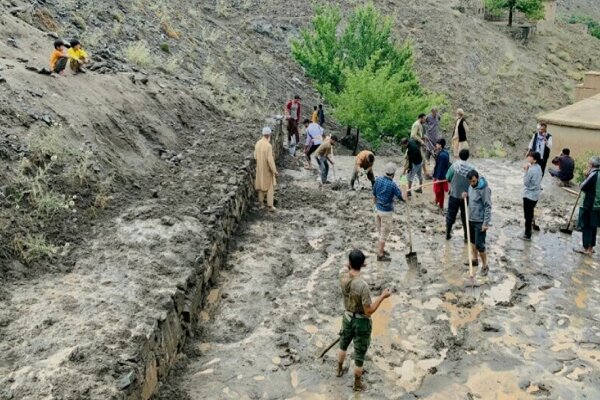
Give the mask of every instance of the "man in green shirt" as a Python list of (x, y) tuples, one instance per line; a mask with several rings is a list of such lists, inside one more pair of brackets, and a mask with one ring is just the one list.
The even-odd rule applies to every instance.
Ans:
[(354, 341), (355, 378), (353, 387), (355, 391), (363, 391), (366, 387), (362, 382), (363, 365), (370, 342), (372, 327), (371, 316), (378, 308), (383, 300), (391, 295), (391, 291), (387, 288), (372, 302), (368, 284), (360, 275), (361, 268), (366, 266), (365, 256), (361, 250), (353, 249), (349, 255), (348, 272), (343, 273), (340, 278), (345, 310), (343, 317), (340, 342), (340, 350), (338, 358), (338, 366), (337, 377), (343, 376), (344, 371), (343, 366), (347, 350), (351, 342)]

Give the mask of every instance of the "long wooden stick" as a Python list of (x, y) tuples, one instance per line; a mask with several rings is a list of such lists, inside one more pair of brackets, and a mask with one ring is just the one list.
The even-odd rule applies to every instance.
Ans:
[(564, 187), (561, 188), (571, 194), (575, 195), (579, 195), (581, 193), (574, 190)]
[(325, 349), (321, 352), (318, 358), (320, 358), (324, 357), (324, 355), (340, 341), (341, 337), (339, 337)]
[(420, 189), (426, 186), (432, 185), (436, 183), (443, 183), (448, 181), (446, 180), (440, 180), (438, 181), (425, 183), (419, 186), (413, 187), (412, 187), (406, 191), (410, 192), (411, 191)]
[(471, 280), (474, 276), (473, 270), (472, 249), (470, 232), (469, 215), (468, 205), (467, 198), (464, 198), (465, 210), (465, 217), (467, 234), (468, 248), (469, 270)]

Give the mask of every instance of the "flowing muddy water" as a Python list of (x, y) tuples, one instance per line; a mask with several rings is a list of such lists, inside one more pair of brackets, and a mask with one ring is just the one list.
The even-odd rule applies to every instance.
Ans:
[[(572, 252), (581, 234), (565, 235), (557, 232), (574, 199), (545, 177), (543, 196), (537, 211), (537, 223), (543, 228), (531, 242), (522, 242), (521, 167), (494, 160), (473, 160), (492, 187), (494, 204), (493, 223), (488, 239), (491, 273), (479, 289), (465, 288), (468, 269), (462, 263), (467, 259), (459, 221), (452, 241), (444, 241), (444, 218), (433, 206), (430, 190), (412, 200), (413, 249), (418, 253), (420, 268), (410, 269), (406, 262), (408, 233), (404, 205), (396, 206), (395, 227), (387, 247), (392, 255), (392, 263), (376, 263), (374, 252), (376, 237), (368, 179), (361, 179), (362, 190), (351, 192), (346, 187), (352, 166), (352, 158), (339, 156), (336, 164), (337, 180), (345, 179), (344, 183), (319, 191), (315, 172), (304, 170), (291, 160), (289, 169), (283, 169), (277, 193), (279, 211), (273, 214), (252, 210), (242, 225), (217, 288), (210, 295), (194, 338), (188, 342), (178, 367), (158, 394), (161, 399), (499, 399), (600, 399), (600, 264), (598, 258), (586, 259)], [(353, 394), (351, 371), (342, 378), (335, 378), (337, 345), (320, 361), (315, 357), (336, 338), (341, 324), (342, 302), (337, 275), (345, 268), (347, 253), (356, 246), (369, 254), (364, 274), (375, 296), (385, 287), (391, 287), (394, 293), (373, 317), (372, 343), (367, 356), (365, 379), (370, 388), (363, 394)], [(376, 172), (380, 174), (386, 160), (377, 160)]]

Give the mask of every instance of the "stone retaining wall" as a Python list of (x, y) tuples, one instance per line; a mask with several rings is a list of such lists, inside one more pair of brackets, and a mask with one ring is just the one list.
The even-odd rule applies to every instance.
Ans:
[[(209, 211), (215, 216), (215, 221), (210, 230), (210, 241), (196, 259), (196, 268), (190, 271), (185, 287), (179, 287), (169, 303), (161, 319), (156, 321), (153, 329), (139, 345), (139, 352), (133, 361), (138, 365), (134, 372), (120, 378), (118, 385), (122, 392), (121, 400), (146, 400), (151, 398), (157, 389), (160, 381), (166, 378), (171, 368), (177, 360), (177, 355), (182, 349), (189, 331), (194, 324), (207, 295), (225, 260), (230, 237), (234, 234), (238, 225), (255, 193), (254, 186), (255, 169), (253, 160), (250, 156), (238, 168), (237, 179), (240, 183), (230, 195)], [(278, 160), (283, 150), (282, 120), (270, 120), (270, 125), (275, 127), (272, 141), (275, 158)]]

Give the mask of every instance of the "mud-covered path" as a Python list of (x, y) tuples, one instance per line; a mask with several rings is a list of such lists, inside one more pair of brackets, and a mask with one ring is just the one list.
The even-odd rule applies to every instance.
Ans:
[[(279, 212), (272, 214), (253, 209), (240, 229), (218, 287), (212, 291), (207, 309), (202, 312), (198, 335), (187, 344), (186, 354), (158, 396), (162, 399), (344, 399), (348, 398), (379, 399), (531, 399), (600, 399), (600, 294), (598, 258), (585, 259), (570, 250), (581, 238), (577, 232), (572, 237), (556, 232), (572, 198), (545, 177), (543, 198), (539, 205), (537, 219), (543, 230), (530, 242), (522, 243), (521, 174), (518, 166), (505, 166), (499, 161), (475, 160), (475, 165), (492, 184), (494, 207), (493, 227), (488, 238), (491, 272), (486, 284), (478, 292), (463, 288), (468, 269), (462, 265), (466, 255), (459, 224), (452, 240), (446, 243), (443, 234), (443, 216), (431, 206), (429, 192), (412, 200), (415, 246), (422, 267), (417, 271), (408, 268), (404, 255), (407, 250), (406, 216), (403, 204), (396, 209), (395, 228), (388, 246), (392, 253), (392, 263), (379, 263), (371, 256), (364, 273), (375, 296), (387, 285), (395, 291), (374, 316), (373, 341), (367, 357), (365, 379), (370, 389), (359, 396), (351, 391), (352, 375), (334, 378), (336, 347), (322, 361), (315, 361), (317, 353), (335, 339), (340, 326), (342, 307), (337, 277), (351, 248), (358, 247), (373, 255), (376, 238), (367, 179), (363, 179), (364, 190), (352, 192), (344, 188), (319, 190), (315, 174), (300, 168), (284, 169), (277, 194)], [(352, 159), (338, 156), (337, 178), (348, 178)], [(378, 159), (377, 173), (386, 162)]]

